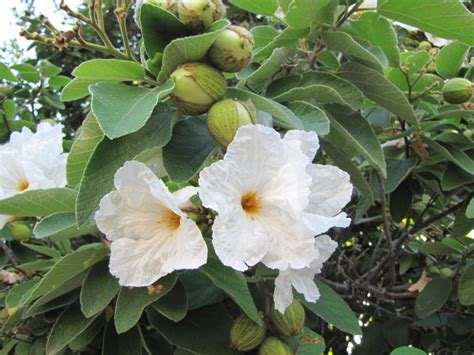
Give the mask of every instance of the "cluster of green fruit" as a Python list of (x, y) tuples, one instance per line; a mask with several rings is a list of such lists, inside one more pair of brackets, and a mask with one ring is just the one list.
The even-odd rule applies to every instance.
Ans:
[(284, 314), (282, 314), (272, 307), (272, 309), (266, 323), (260, 326), (253, 321), (244, 314), (242, 314), (234, 320), (230, 334), (230, 347), (234, 350), (245, 352), (251, 351), (258, 348), (258, 355), (291, 355), (293, 353), (288, 344), (284, 341), (285, 337), (292, 337), (301, 335), (305, 322), (305, 311), (300, 302), (294, 300), (292, 304), (287, 308)]
[[(231, 73), (239, 72), (251, 62), (254, 43), (253, 35), (246, 28), (231, 25), (221, 32), (209, 50), (207, 56), (210, 64), (200, 63), (188, 63), (180, 65), (171, 75), (171, 79), (175, 82), (175, 88), (171, 96), (177, 107), (184, 113), (188, 115), (199, 115), (207, 112), (207, 123), (210, 132), (220, 146), (226, 147), (230, 143), (239, 127), (256, 122), (255, 110), (252, 105), (238, 100), (230, 99), (222, 100), (227, 90), (227, 82), (222, 72)], [(226, 12), (222, 0), (148, 0), (144, 2), (158, 6), (172, 13), (195, 32), (206, 31), (213, 22), (224, 17)]]

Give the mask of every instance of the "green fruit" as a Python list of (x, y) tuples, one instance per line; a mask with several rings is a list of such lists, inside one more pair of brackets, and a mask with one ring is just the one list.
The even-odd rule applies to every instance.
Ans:
[(419, 43), (418, 49), (422, 50), (426, 50), (428, 51), (433, 48), (432, 47), (431, 43), (427, 41), (423, 41)]
[(303, 307), (300, 302), (295, 299), (289, 307), (285, 310), (284, 315), (274, 308), (272, 310), (271, 317), (273, 322), (275, 326), (283, 335), (290, 336), (294, 336), (300, 333), (304, 326), (305, 320), (305, 311)]
[(243, 352), (249, 351), (258, 347), (262, 342), (265, 337), (266, 333), (266, 325), (260, 326), (253, 321), (244, 314), (242, 314), (237, 318), (235, 319), (232, 325), (230, 336), (230, 345), (231, 349)]
[(171, 75), (171, 79), (175, 82), (175, 87), (171, 96), (177, 107), (186, 114), (192, 115), (196, 115), (204, 113), (218, 100), (223, 96), (227, 88), (227, 83), (221, 72), (208, 65), (200, 63), (181, 64)]
[(473, 91), (472, 84), (469, 80), (461, 78), (455, 78), (447, 81), (444, 86), (442, 92), (444, 100), (449, 103), (454, 104), (462, 104), (472, 99)]
[(472, 139), (473, 135), (474, 135), (474, 131), (470, 129), (466, 129), (463, 133), (463, 135), (467, 138)]
[(177, 0), (144, 0), (143, 4), (149, 4), (157, 6), (166, 10), (172, 13), (177, 16)]
[(9, 232), (12, 238), (17, 241), (24, 241), (29, 240), (32, 235), (32, 231), (30, 227), (28, 225), (21, 222), (12, 222), (8, 224)]
[(263, 342), (260, 347), (258, 353), (258, 355), (290, 355), (293, 353), (292, 352), (289, 346), (285, 343), (279, 339), (275, 337), (267, 337)]
[(0, 99), (1, 99), (8, 96), (11, 92), (11, 88), (5, 85), (0, 85)]
[(221, 0), (179, 0), (177, 10), (179, 19), (186, 25), (199, 33), (208, 29), (212, 23), (223, 17), (225, 13), (223, 4)]
[(452, 276), (453, 275), (453, 271), (449, 268), (447, 267), (440, 269), (440, 274), (445, 277), (448, 278)]
[(245, 28), (238, 26), (230, 26), (221, 32), (210, 49), (208, 55), (211, 62), (219, 69), (225, 72), (239, 72), (251, 62), (252, 58), (252, 50), (255, 42), (251, 33)]
[(207, 128), (218, 144), (225, 148), (228, 146), (233, 139), (238, 129), (243, 126), (256, 123), (256, 118), (250, 107), (241, 101), (231, 99), (227, 99), (216, 103), (209, 109), (207, 117)]

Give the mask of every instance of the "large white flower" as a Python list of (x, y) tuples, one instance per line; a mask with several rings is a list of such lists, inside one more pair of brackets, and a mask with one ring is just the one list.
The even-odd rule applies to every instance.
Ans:
[[(58, 124), (53, 126), (48, 123), (40, 123), (37, 127), (37, 132), (33, 133), (30, 129), (24, 127), (21, 132), (13, 132), (9, 142), (0, 147), (0, 200), (29, 190), (63, 187), (66, 186), (66, 168), (67, 154), (63, 153), (62, 141), (63, 137), (62, 130), (63, 126)], [(5, 223), (7, 217), (3, 216), (0, 220), (0, 229)]]
[(145, 164), (132, 161), (127, 163), (116, 173), (114, 183), (117, 190), (108, 194), (101, 200), (100, 207), (95, 217), (98, 227), (112, 243), (111, 247), (110, 270), (112, 274), (119, 278), (119, 283), (124, 286), (132, 286), (137, 287), (148, 286), (160, 278), (177, 270), (198, 268), (207, 262), (207, 247), (199, 229), (195, 223), (186, 216), (182, 209), (189, 205), (189, 199), (198, 192), (191, 186), (171, 194), (166, 186)]
[(304, 296), (307, 301), (314, 303), (319, 299), (320, 295), (319, 291), (314, 281), (314, 276), (320, 272), (324, 263), (330, 257), (337, 247), (337, 243), (333, 241), (326, 234), (315, 238), (315, 250), (318, 255), (311, 263), (309, 267), (302, 269), (289, 269), (284, 271), (280, 271), (278, 276), (275, 280), (274, 301), (275, 307), (280, 313), (284, 313), (286, 309), (293, 301), (293, 287)]
[(339, 213), (351, 198), (352, 189), (348, 175), (337, 168), (311, 164), (320, 145), (316, 134), (302, 131), (290, 131), (282, 138), (274, 129), (258, 125), (248, 125), (239, 129), (223, 160), (215, 163), (201, 172), (199, 183), (199, 192), (203, 205), (214, 210), (218, 213), (213, 226), (213, 243), (216, 253), (225, 265), (241, 271), (260, 262), (274, 269), (301, 269), (308, 266), (317, 256), (314, 244), (314, 236), (325, 232), (333, 226), (346, 227), (350, 222), (345, 213)]

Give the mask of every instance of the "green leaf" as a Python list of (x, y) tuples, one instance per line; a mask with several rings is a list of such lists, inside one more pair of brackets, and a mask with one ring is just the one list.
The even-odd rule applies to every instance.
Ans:
[(395, 222), (400, 223), (404, 218), (408, 216), (409, 211), (410, 211), (413, 199), (413, 195), (412, 182), (409, 180), (405, 180), (396, 188), (394, 192), (390, 194), (390, 212), (392, 217)]
[(215, 144), (207, 129), (206, 122), (204, 117), (192, 117), (177, 123), (173, 131), (173, 135), (169, 144), (164, 147), (163, 152), (163, 161), (165, 169), (171, 180), (178, 182), (186, 182), (198, 172), (206, 160), (215, 148)]
[(404, 346), (405, 347), (400, 347), (391, 352), (390, 355), (425, 355), (427, 354), (423, 351), (419, 349), (414, 347)]
[(171, 130), (176, 118), (176, 112), (170, 110), (165, 104), (157, 106), (152, 116), (144, 127), (137, 132), (132, 134), (112, 141), (106, 138), (99, 143), (86, 167), (77, 198), (76, 221), (79, 226), (94, 225), (93, 217), (96, 210), (102, 197), (113, 189), (113, 179), (116, 172), (127, 161), (134, 159), (134, 157), (146, 150), (157, 147), (161, 147), (168, 143), (171, 137)]
[(104, 135), (95, 117), (92, 113), (89, 113), (83, 122), (82, 126), (82, 130), (80, 134), (74, 142), (72, 147), (68, 155), (67, 165), (66, 167), (68, 184), (72, 186), (79, 184), (81, 180), (87, 165), (94, 151), (98, 145), (103, 139)]
[(47, 78), (51, 78), (55, 77), (62, 72), (62, 69), (46, 60), (40, 63), (40, 69), (43, 76)]
[(396, 86), (389, 81), (380, 73), (363, 65), (356, 63), (347, 63), (342, 66), (338, 73), (339, 76), (351, 82), (361, 90), (367, 97), (386, 109), (402, 118), (415, 127), (419, 126), (415, 112), (405, 96)]
[(461, 304), (465, 306), (469, 306), (474, 305), (474, 265), (472, 265), (464, 271), (460, 279), (458, 287), (458, 297)]
[(140, 19), (142, 30), (143, 40), (146, 52), (150, 58), (154, 58), (156, 53), (162, 53), (168, 43), (177, 38), (188, 36), (190, 35), (189, 29), (175, 16), (171, 13), (162, 8), (151, 3), (145, 3), (141, 6), (140, 15)]
[(356, 110), (361, 108), (364, 99), (361, 91), (353, 84), (330, 73), (318, 72), (309, 72), (302, 76), (288, 76), (275, 81), (268, 87), (266, 94), (276, 101), (283, 102), (302, 100), (322, 104), (335, 103), (350, 107)]
[(94, 321), (90, 326), (71, 342), (69, 344), (69, 348), (74, 351), (84, 351), (87, 346), (94, 340), (99, 333), (104, 327), (105, 323), (105, 316), (101, 316)]
[(10, 99), (8, 99), (3, 102), (3, 108), (5, 115), (8, 120), (10, 120), (15, 116), (16, 112), (16, 105), (14, 101)]
[(25, 217), (36, 216), (40, 217), (62, 212), (73, 212), (77, 193), (73, 190), (65, 188), (51, 188), (53, 189), (32, 190), (1, 200), (0, 201), (0, 214)]
[(41, 79), (40, 75), (37, 70), (33, 65), (26, 63), (21, 63), (23, 64), (18, 64), (11, 66), (11, 70), (12, 69), (16, 70), (19, 74), (18, 76), (24, 80), (30, 83), (38, 83)]
[(293, 29), (288, 27), (276, 36), (265, 46), (255, 51), (254, 58), (253, 57), (254, 62), (259, 62), (265, 59), (267, 59), (276, 48), (287, 47), (291, 47), (295, 48), (298, 44), (298, 40), (307, 36), (309, 31), (307, 28), (303, 29)]
[(318, 27), (326, 23), (331, 25), (334, 21), (334, 14), (338, 5), (338, 0), (321, 0), (317, 1), (311, 0), (293, 0), (289, 5), (285, 19), (289, 26), (295, 29), (302, 29), (310, 27)]
[(186, 290), (180, 281), (178, 280), (172, 290), (152, 305), (160, 314), (175, 322), (179, 322), (186, 316), (187, 312), (188, 298)]
[(89, 271), (85, 279), (81, 289), (80, 297), (81, 311), (86, 317), (90, 317), (103, 311), (109, 304), (117, 294), (119, 292), (120, 286), (116, 278), (110, 274), (107, 261), (106, 261), (95, 264)]
[(49, 238), (56, 242), (69, 239), (80, 236), (96, 233), (98, 230), (96, 226), (78, 228), (76, 224), (74, 212), (69, 212), (67, 213), (57, 213), (49, 216), (43, 219), (35, 225), (33, 232), (36, 238), (40, 239), (45, 238)]
[(273, 16), (276, 11), (278, 7), (278, 4), (276, 0), (254, 1), (256, 0), (230, 0), (230, 3), (244, 10), (255, 14), (259, 14), (267, 16)]
[(463, 238), (474, 229), (474, 218), (470, 218), (466, 216), (466, 212), (469, 205), (469, 201), (466, 201), (462, 209), (457, 213), (452, 229), (451, 238)]
[(257, 26), (253, 27), (250, 31), (252, 33), (255, 43), (254, 47), (254, 51), (257, 51), (262, 48), (269, 44), (279, 33), (274, 27), (266, 25), (262, 26)]
[(190, 270), (179, 275), (180, 280), (185, 288), (188, 296), (188, 309), (191, 310), (197, 309), (202, 307), (217, 303), (227, 298), (226, 294), (220, 289), (214, 286), (211, 280), (200, 271), (198, 270)]
[(410, 25), (443, 38), (458, 40), (470, 46), (474, 46), (474, 16), (465, 7), (460, 1), (444, 0), (384, 0), (379, 2), (378, 11), (381, 15)]
[[(359, 112), (353, 111), (337, 105), (331, 105), (326, 107), (332, 128), (342, 135), (350, 145), (370, 163), (383, 177), (387, 176), (385, 157), (379, 141), (376, 136), (372, 128), (365, 118), (362, 117)], [(334, 144), (338, 142), (330, 142)]]
[(465, 212), (466, 217), (470, 219), (474, 218), (474, 198), (472, 198), (466, 209), (466, 214)]
[(122, 334), (117, 333), (114, 326), (112, 321), (109, 321), (106, 327), (104, 334), (102, 348), (102, 355), (135, 355), (142, 354), (141, 334), (138, 326), (131, 329), (127, 332)]
[(47, 342), (46, 349), (46, 354), (57, 354), (91, 325), (95, 319), (95, 317), (89, 318), (84, 317), (80, 310), (79, 305), (73, 304), (64, 311), (59, 317), (53, 326)]
[(344, 32), (332, 31), (326, 31), (322, 33), (321, 37), (328, 49), (341, 53), (348, 58), (356, 62), (363, 64), (377, 72), (383, 73), (383, 69), (382, 65), (376, 57), (353, 39), (351, 36)]
[(158, 293), (149, 294), (147, 287), (134, 288), (130, 289), (125, 287), (121, 288), (117, 299), (114, 318), (115, 326), (118, 334), (122, 334), (132, 328), (139, 320), (145, 308), (170, 292), (174, 286), (177, 280), (177, 275), (174, 273), (159, 279), (154, 285), (158, 284), (162, 286), (162, 290)]
[(229, 349), (229, 337), (232, 320), (225, 307), (221, 305), (214, 305), (209, 307), (204, 307), (189, 313), (187, 317), (179, 323), (175, 323), (162, 316), (152, 307), (147, 308), (147, 316), (150, 323), (167, 341), (181, 349), (187, 350), (194, 354), (209, 355), (224, 355), (239, 354)]
[(227, 20), (219, 20), (210, 27), (207, 33), (194, 36), (175, 39), (164, 49), (163, 56), (162, 69), (158, 77), (159, 82), (163, 82), (167, 80), (176, 67), (181, 64), (199, 61), (206, 57), (208, 51), (221, 31), (231, 23)]
[(58, 259), (61, 257), (61, 253), (55, 249), (45, 246), (33, 244), (25, 243), (20, 243), (27, 248), (36, 252), (50, 257), (54, 259)]
[(145, 70), (140, 64), (131, 61), (112, 59), (93, 59), (80, 64), (72, 73), (76, 78), (87, 80), (91, 80), (95, 82), (102, 81), (128, 81), (143, 80), (145, 77)]
[(297, 296), (307, 309), (342, 331), (354, 335), (360, 335), (362, 332), (358, 320), (346, 302), (335, 292), (328, 286), (319, 280), (315, 280), (316, 283), (321, 295), (319, 299), (316, 303), (308, 303), (304, 298), (304, 297), (298, 294)]
[(3, 79), (13, 82), (18, 82), (18, 80), (11, 70), (4, 64), (0, 62), (0, 78)]
[(434, 278), (419, 294), (416, 299), (415, 310), (416, 315), (420, 318), (425, 318), (441, 309), (447, 301), (451, 293), (452, 288), (452, 284), (451, 280), (442, 278)]
[(226, 96), (230, 98), (235, 98), (244, 101), (250, 100), (257, 109), (271, 114), (274, 118), (274, 124), (282, 128), (291, 129), (303, 129), (303, 124), (301, 121), (293, 112), (283, 105), (265, 97), (243, 90), (235, 88), (228, 88)]
[(115, 139), (135, 132), (142, 128), (150, 117), (159, 100), (165, 97), (174, 89), (174, 82), (169, 79), (166, 83), (152, 90), (120, 84), (110, 83), (99, 83), (91, 86), (90, 91), (92, 95), (92, 111), (96, 118), (102, 130), (108, 138)]
[(263, 325), (261, 317), (256, 307), (247, 285), (245, 278), (242, 274), (230, 268), (226, 267), (215, 257), (211, 257), (206, 265), (202, 266), (199, 270), (203, 272), (214, 284), (217, 287), (223, 290), (228, 296), (234, 300), (250, 319), (259, 325)]
[(97, 243), (95, 244), (90, 244), (71, 253), (59, 260), (41, 280), (28, 298), (30, 301), (47, 294), (51, 292), (95, 264), (104, 258), (110, 252), (101, 244)]
[(96, 83), (96, 80), (88, 80), (79, 78), (75, 78), (66, 85), (63, 89), (60, 96), (61, 101), (68, 102), (78, 100), (86, 97), (90, 95), (89, 90), (89, 86)]
[(11, 309), (12, 308), (22, 306), (21, 301), (22, 297), (28, 292), (37, 284), (38, 280), (28, 280), (23, 282), (15, 284), (9, 291), (4, 301), (6, 307)]
[(51, 78), (49, 78), (48, 83), (49, 86), (54, 88), (58, 90), (62, 88), (68, 84), (72, 79), (66, 76), (59, 75)]
[(324, 355), (324, 351), (326, 346), (323, 337), (310, 329), (306, 327), (304, 327), (302, 332), (299, 335), (289, 338), (288, 344), (293, 351), (295, 351), (295, 355)]
[(427, 144), (430, 148), (440, 155), (445, 159), (451, 162), (467, 172), (472, 175), (474, 175), (474, 160), (469, 157), (466, 153), (458, 149), (453, 146), (443, 145), (433, 140), (424, 137), (423, 142)]
[(329, 133), (330, 127), (329, 120), (325, 112), (316, 106), (306, 102), (300, 101), (296, 101), (288, 103), (288, 108), (301, 120), (306, 131), (312, 131), (320, 135), (325, 135)]
[(351, 23), (351, 27), (357, 36), (367, 41), (372, 45), (382, 49), (389, 62), (392, 67), (397, 67), (400, 63), (400, 52), (398, 48), (398, 41), (396, 33), (392, 25), (388, 20), (374, 12), (366, 12), (356, 21)]
[(411, 172), (416, 165), (416, 161), (413, 159), (406, 159), (402, 160), (394, 159), (386, 159), (387, 167), (387, 178), (385, 181), (385, 193), (389, 194), (396, 190), (398, 186), (402, 183)]
[(440, 242), (426, 242), (420, 246), (420, 250), (423, 254), (428, 255), (440, 256), (444, 256), (452, 254), (459, 254), (459, 250), (444, 243)]
[(470, 47), (458, 41), (456, 41), (444, 47), (441, 50), (436, 58), (436, 71), (442, 76), (446, 78), (453, 78), (457, 76), (463, 64)]

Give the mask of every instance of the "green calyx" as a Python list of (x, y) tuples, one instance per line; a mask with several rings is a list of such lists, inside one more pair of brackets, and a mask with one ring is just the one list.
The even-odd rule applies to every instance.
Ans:
[(252, 109), (246, 104), (239, 100), (227, 99), (216, 103), (209, 109), (207, 117), (207, 126), (209, 131), (219, 145), (225, 148), (228, 146), (233, 139), (238, 129), (243, 126), (256, 123), (256, 119)]
[(172, 13), (177, 16), (178, 12), (177, 11), (177, 0), (145, 0), (144, 3), (154, 5), (164, 9)]
[(265, 337), (266, 333), (266, 325), (260, 326), (253, 321), (244, 314), (242, 314), (237, 318), (235, 319), (232, 325), (230, 336), (230, 345), (231, 349), (243, 352), (249, 351), (254, 349), (258, 347), (262, 342)]
[(179, 19), (185, 24), (197, 32), (206, 31), (212, 23), (224, 17), (225, 13), (225, 8), (221, 0), (179, 0), (177, 8)]
[(305, 311), (303, 307), (299, 301), (293, 299), (293, 303), (285, 310), (284, 315), (274, 308), (272, 309), (271, 318), (273, 323), (278, 330), (282, 334), (288, 336), (294, 336), (298, 334), (302, 331), (305, 321)]
[(8, 224), (8, 226), (9, 232), (12, 238), (17, 241), (25, 241), (29, 239), (32, 235), (32, 231), (30, 227), (28, 225), (21, 222), (12, 222)]
[(469, 80), (461, 78), (455, 78), (447, 81), (444, 86), (442, 92), (444, 100), (449, 103), (454, 104), (462, 104), (466, 102), (471, 100), (473, 93), (473, 89), (472, 84)]
[(258, 353), (258, 355), (290, 355), (293, 353), (292, 352), (289, 346), (285, 343), (279, 339), (275, 337), (267, 337), (263, 342), (260, 347)]
[(230, 26), (221, 32), (210, 49), (208, 55), (210, 60), (216, 67), (225, 72), (239, 72), (251, 62), (252, 58), (252, 52), (254, 44), (254, 39), (251, 33), (245, 28), (238, 26)]
[(196, 115), (204, 113), (208, 111), (209, 107), (223, 96), (227, 88), (227, 83), (222, 73), (210, 66), (202, 63), (191, 63), (181, 65), (171, 74), (171, 78), (176, 84), (171, 96), (177, 107), (186, 114), (192, 115)]

